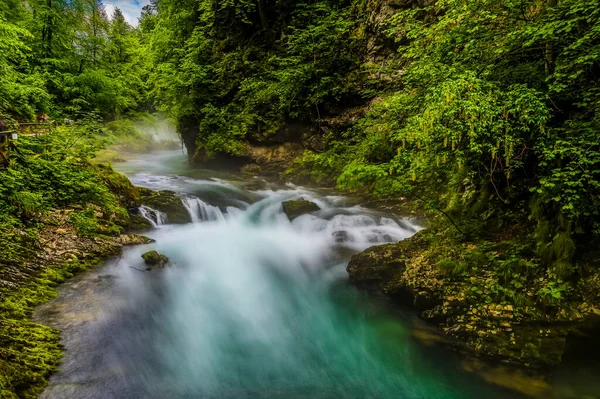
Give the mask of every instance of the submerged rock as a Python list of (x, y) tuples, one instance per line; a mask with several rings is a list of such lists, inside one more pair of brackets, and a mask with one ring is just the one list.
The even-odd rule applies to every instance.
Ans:
[(320, 210), (320, 207), (315, 203), (307, 200), (303, 198), (295, 200), (291, 200), (282, 202), (283, 212), (286, 214), (290, 221), (292, 221), (296, 218), (302, 215), (318, 211)]
[(344, 230), (340, 230), (332, 233), (332, 237), (333, 237), (336, 243), (342, 243), (346, 242), (350, 240), (350, 237), (348, 232)]
[(144, 255), (140, 256), (143, 258), (145, 263), (150, 266), (155, 266), (161, 268), (165, 266), (169, 261), (168, 257), (164, 256), (166, 255), (161, 254), (154, 250), (142, 254)]
[(175, 224), (182, 224), (191, 223), (192, 221), (191, 217), (179, 196), (175, 192), (166, 190), (160, 191), (155, 191), (144, 188), (139, 188), (141, 196), (141, 203), (166, 214), (169, 222)]

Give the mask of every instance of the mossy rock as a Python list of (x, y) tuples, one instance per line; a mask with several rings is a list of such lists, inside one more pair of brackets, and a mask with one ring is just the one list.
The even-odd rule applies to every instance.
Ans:
[(117, 198), (122, 207), (129, 208), (135, 208), (141, 205), (141, 198), (139, 189), (131, 183), (127, 177), (113, 170), (110, 166), (99, 164), (94, 166), (95, 171), (99, 174), (105, 184)]
[(140, 256), (143, 258), (145, 263), (150, 266), (154, 266), (162, 268), (163, 267), (169, 262), (169, 258), (162, 254), (161, 254), (154, 250), (142, 254), (144, 255)]
[(290, 221), (292, 221), (296, 218), (302, 215), (307, 214), (318, 211), (321, 209), (316, 203), (307, 200), (303, 198), (300, 199), (285, 201), (282, 204), (283, 212), (286, 214)]
[(160, 191), (155, 191), (144, 188), (139, 188), (141, 196), (141, 203), (166, 214), (169, 222), (175, 224), (182, 224), (191, 223), (192, 221), (191, 217), (182, 202), (180, 197), (175, 192), (166, 190)]
[(152, 229), (152, 223), (148, 220), (142, 216), (138, 214), (130, 214), (130, 220), (128, 228), (131, 231), (138, 232), (142, 232), (147, 231)]
[(406, 264), (405, 255), (402, 247), (395, 244), (389, 244), (385, 245), (375, 246), (353, 256), (348, 264), (347, 269), (351, 281), (356, 284), (363, 287), (373, 289), (383, 290), (385, 285), (396, 279), (400, 279), (406, 268)]
[(148, 237), (136, 234), (122, 234), (117, 238), (117, 242), (124, 246), (142, 245), (147, 244), (153, 243), (156, 241)]
[[(396, 303), (411, 306), (417, 310), (421, 318), (436, 325), (452, 338), (451, 344), (461, 348), (472, 350), (482, 356), (531, 367), (546, 367), (559, 365), (565, 348), (566, 338), (571, 332), (580, 330), (595, 312), (592, 304), (585, 314), (580, 306), (574, 307), (570, 313), (564, 304), (563, 311), (558, 313), (540, 312), (534, 304), (524, 307), (497, 301), (488, 302), (483, 294), (494, 289), (498, 284), (497, 272), (480, 260), (464, 256), (467, 247), (472, 254), (477, 245), (473, 243), (464, 244), (450, 240), (440, 242), (434, 231), (422, 230), (411, 237), (397, 243), (371, 247), (353, 256), (347, 267), (350, 280), (360, 287), (378, 291), (394, 297)], [(452, 277), (439, 265), (441, 260), (452, 260), (455, 264), (462, 256), (478, 268), (477, 273), (462, 273)], [(589, 290), (579, 289), (581, 293), (597, 291), (597, 285), (591, 284)]]

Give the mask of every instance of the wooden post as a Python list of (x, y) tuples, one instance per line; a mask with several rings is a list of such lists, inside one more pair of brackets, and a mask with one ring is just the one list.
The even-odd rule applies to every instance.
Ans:
[(9, 131), (0, 132), (0, 171), (3, 171), (7, 169), (9, 165), (8, 151), (9, 135), (12, 133)]

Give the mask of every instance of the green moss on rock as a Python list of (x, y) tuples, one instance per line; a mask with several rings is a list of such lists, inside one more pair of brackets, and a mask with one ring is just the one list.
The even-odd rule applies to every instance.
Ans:
[(114, 171), (110, 166), (99, 164), (93, 166), (94, 168), (104, 183), (117, 198), (122, 207), (133, 208), (141, 205), (141, 196), (138, 188), (132, 184), (128, 178), (122, 174)]
[(161, 254), (154, 250), (147, 252), (140, 256), (144, 259), (145, 263), (150, 266), (155, 266), (161, 268), (165, 266), (169, 261), (168, 257), (164, 256), (166, 255)]
[(300, 216), (306, 214), (318, 211), (320, 210), (320, 207), (315, 203), (302, 198), (303, 199), (291, 200), (282, 202), (283, 211), (288, 217), (290, 221), (291, 221)]
[(130, 216), (130, 222), (129, 227), (128, 227), (130, 231), (138, 232), (142, 232), (150, 230), (153, 228), (152, 223), (142, 216), (138, 214), (133, 214), (131, 215)]
[(169, 222), (175, 224), (184, 224), (192, 222), (191, 217), (182, 202), (180, 197), (175, 192), (166, 190), (160, 191), (155, 191), (144, 188), (139, 188), (141, 195), (141, 203), (166, 214)]
[(372, 247), (367, 250), (352, 257), (347, 267), (351, 282), (366, 288), (377, 289), (383, 290), (386, 285), (393, 281), (398, 281), (406, 269), (405, 255), (401, 247), (392, 244), (378, 246)]
[(35, 307), (53, 298), (57, 295), (55, 287), (77, 272), (87, 269), (101, 262), (98, 258), (93, 258), (83, 262), (76, 258), (69, 262), (46, 269), (34, 279), (30, 280), (28, 284), (17, 290), (4, 289), (0, 290), (0, 347), (0, 391), (3, 398), (37, 398), (44, 388), (51, 373), (56, 370), (62, 357), (59, 331), (49, 327), (34, 322), (29, 319)]

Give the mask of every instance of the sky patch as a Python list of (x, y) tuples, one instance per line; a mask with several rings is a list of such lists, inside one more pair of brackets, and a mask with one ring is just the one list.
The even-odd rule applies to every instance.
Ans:
[(128, 23), (134, 26), (138, 26), (138, 18), (140, 15), (142, 7), (149, 4), (151, 0), (104, 0), (103, 4), (104, 3), (106, 10), (108, 16), (111, 17), (113, 13), (115, 8), (120, 8), (125, 18)]

